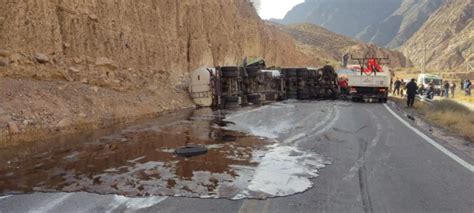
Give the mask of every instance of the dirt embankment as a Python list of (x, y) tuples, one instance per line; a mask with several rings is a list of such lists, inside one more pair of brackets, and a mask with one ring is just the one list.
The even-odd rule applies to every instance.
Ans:
[[(185, 91), (190, 71), (202, 66), (229, 65), (239, 63), (246, 56), (260, 56), (266, 59), (268, 65), (283, 66), (305, 66), (314, 65), (313, 60), (296, 49), (294, 42), (290, 37), (262, 21), (248, 0), (175, 1), (171, 0), (149, 1), (66, 1), (34, 0), (18, 1), (9, 0), (0, 5), (0, 130), (1, 140), (11, 141), (30, 130), (45, 129), (66, 129), (79, 123), (100, 123), (107, 119), (120, 120), (193, 105)], [(29, 139), (36, 139), (34, 134)]]

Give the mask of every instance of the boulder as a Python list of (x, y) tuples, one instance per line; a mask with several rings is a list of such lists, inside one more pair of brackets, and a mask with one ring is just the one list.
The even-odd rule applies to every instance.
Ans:
[(11, 135), (12, 134), (18, 134), (20, 131), (17, 124), (14, 122), (9, 122), (8, 125), (8, 129)]
[(94, 87), (91, 87), (91, 90), (95, 92), (96, 94), (99, 90), (100, 89), (96, 86), (92, 86)]
[(10, 53), (10, 52), (4, 49), (0, 49), (0, 57), (9, 57)]
[(79, 64), (81, 64), (83, 61), (83, 59), (79, 57), (76, 57), (72, 60), (74, 60), (74, 63)]
[(1, 59), (0, 60), (0, 67), (4, 67), (8, 65), (9, 64), (5, 61)]
[(70, 119), (66, 118), (64, 119), (63, 119), (57, 123), (56, 127), (63, 128), (71, 125), (72, 123)]
[(70, 71), (74, 73), (79, 73), (80, 71), (78, 68), (74, 67), (69, 67), (69, 71)]
[(91, 14), (87, 17), (90, 17), (88, 18), (94, 21), (97, 21), (98, 19), (97, 15), (93, 14)]
[(21, 55), (17, 53), (13, 54), (10, 56), (10, 62), (13, 63), (20, 63), (21, 59), (23, 58), (22, 55)]
[(50, 60), (48, 56), (44, 54), (40, 53), (36, 53), (35, 56), (36, 61), (41, 64), (44, 64), (49, 62)]
[(113, 60), (110, 59), (105, 57), (100, 57), (96, 59), (95, 65), (98, 66), (106, 67), (112, 70), (114, 70), (118, 69), (118, 67)]

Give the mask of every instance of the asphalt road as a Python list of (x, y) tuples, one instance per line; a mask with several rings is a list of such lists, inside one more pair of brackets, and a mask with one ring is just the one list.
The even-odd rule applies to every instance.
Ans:
[[(291, 196), (264, 200), (244, 200), (234, 201), (222, 199), (201, 199), (166, 197), (156, 197), (137, 199), (132, 199), (111, 195), (99, 195), (84, 193), (66, 193), (18, 195), (0, 198), (0, 212), (148, 212), (474, 212), (474, 173), (429, 143), (395, 117), (387, 110), (385, 105), (375, 104), (336, 102), (310, 102), (302, 104), (288, 103), (295, 105), (288, 113), (300, 119), (301, 123), (294, 123), (295, 130), (278, 136), (279, 140), (294, 138), (295, 143), (302, 149), (318, 153), (333, 162), (320, 171), (320, 176), (313, 179), (314, 187), (304, 193)], [(270, 108), (258, 111), (260, 116), (267, 114), (273, 118), (272, 123), (278, 122), (279, 117)], [(473, 165), (473, 160), (461, 155), (460, 158), (469, 165)], [(325, 115), (320, 118), (308, 116), (314, 114)], [(295, 137), (303, 131), (304, 135)], [(442, 144), (444, 142), (434, 139)]]

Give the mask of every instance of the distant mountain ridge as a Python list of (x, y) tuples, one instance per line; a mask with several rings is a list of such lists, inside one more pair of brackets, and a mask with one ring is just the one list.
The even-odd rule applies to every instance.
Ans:
[(474, 0), (350, 0), (308, 0), (296, 6), (281, 20), (271, 20), (275, 22), (283, 24), (309, 23), (317, 25), (339, 34), (351, 37), (366, 42), (389, 48), (401, 50), (418, 65), (422, 56), (420, 46), (421, 36), (425, 35), (431, 49), (436, 49), (436, 53), (430, 54), (427, 60), (428, 68), (437, 69), (458, 69), (470, 61), (472, 62), (472, 45), (473, 41), (472, 32), (473, 11), (472, 6)]
[(366, 42), (371, 42), (381, 46), (385, 46), (393, 48), (399, 47), (417, 31), (434, 11), (438, 9), (445, 0), (353, 0), (349, 1), (345, 0), (307, 0), (303, 3), (296, 6), (281, 20), (272, 20), (283, 24), (310, 23), (318, 25), (340, 34), (359, 39)]
[(281, 29), (285, 31), (298, 42), (299, 48), (304, 52), (323, 63), (327, 61), (340, 61), (343, 54), (348, 53), (352, 54), (355, 57), (362, 57), (368, 55), (388, 56), (390, 59), (390, 66), (394, 68), (411, 66), (411, 61), (404, 56), (401, 52), (379, 47), (374, 44), (367, 44), (342, 35), (337, 34), (326, 29), (312, 24), (293, 24), (291, 25), (278, 25)]

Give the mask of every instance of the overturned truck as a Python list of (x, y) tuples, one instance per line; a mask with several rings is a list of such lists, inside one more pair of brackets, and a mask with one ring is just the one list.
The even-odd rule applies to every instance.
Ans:
[(290, 99), (306, 100), (317, 99), (337, 99), (340, 92), (338, 84), (338, 78), (334, 68), (330, 66), (326, 66), (320, 69), (308, 68), (267, 68), (263, 60), (258, 61), (242, 66), (230, 66), (210, 68), (199, 68), (191, 73), (191, 83), (189, 88), (191, 96), (197, 105), (205, 107), (228, 108), (235, 108), (241, 106), (266, 104), (272, 102)]

